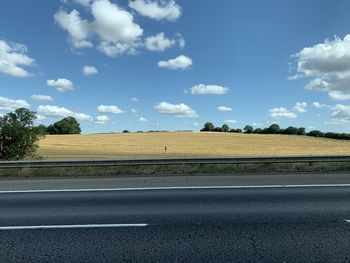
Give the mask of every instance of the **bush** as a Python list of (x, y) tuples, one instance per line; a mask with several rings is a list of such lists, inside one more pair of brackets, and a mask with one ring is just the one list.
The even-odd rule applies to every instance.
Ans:
[(6, 114), (2, 117), (0, 117), (0, 160), (19, 160), (34, 156), (35, 153), (38, 147), (37, 142), (41, 135), (38, 128), (33, 127), (33, 122), (36, 118), (35, 113), (24, 108), (20, 108), (13, 112)]

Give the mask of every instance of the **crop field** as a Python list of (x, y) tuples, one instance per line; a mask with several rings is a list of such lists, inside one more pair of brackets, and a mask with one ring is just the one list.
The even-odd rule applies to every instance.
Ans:
[(228, 157), (251, 156), (281, 156), (304, 155), (333, 155), (350, 154), (350, 141), (338, 140), (322, 138), (317, 138), (305, 136), (248, 134), (196, 132), (146, 132), (142, 133), (126, 133), (104, 134), (72, 135), (48, 135), (39, 141), (39, 155), (48, 159), (110, 159), (165, 157), (165, 147), (167, 147), (166, 157)]

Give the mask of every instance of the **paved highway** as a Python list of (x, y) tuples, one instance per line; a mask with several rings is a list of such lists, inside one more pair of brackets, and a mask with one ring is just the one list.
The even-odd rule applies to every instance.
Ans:
[(249, 185), (215, 186), (183, 186), (179, 185), (174, 188), (150, 185), (145, 189), (134, 188), (102, 189), (17, 189), (11, 190), (7, 183), (7, 189), (0, 191), (0, 262), (194, 262), (350, 262), (350, 186), (343, 182), (333, 186), (329, 183), (339, 179), (328, 179), (328, 183), (319, 181), (320, 185)]

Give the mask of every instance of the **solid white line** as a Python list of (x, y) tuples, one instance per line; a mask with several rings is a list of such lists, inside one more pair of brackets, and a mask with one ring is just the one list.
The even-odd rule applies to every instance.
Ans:
[(45, 229), (60, 229), (89, 228), (111, 228), (132, 227), (144, 227), (149, 225), (147, 224), (88, 224), (84, 225), (44, 225), (24, 226), (2, 226), (0, 227), (0, 231), (3, 230), (26, 230)]
[(309, 187), (307, 188), (316, 187), (350, 187), (350, 184), (311, 184), (309, 185), (260, 185), (226, 186), (196, 186), (174, 187), (143, 187), (137, 188), (133, 187), (129, 188), (96, 188), (90, 189), (86, 188), (82, 189), (76, 188), (78, 189), (51, 189), (17, 190), (10, 190), (0, 191), (0, 194), (13, 193), (36, 193), (59, 192), (88, 192), (111, 191), (129, 191), (152, 190), (176, 190), (199, 189), (236, 189), (259, 188), (296, 188)]

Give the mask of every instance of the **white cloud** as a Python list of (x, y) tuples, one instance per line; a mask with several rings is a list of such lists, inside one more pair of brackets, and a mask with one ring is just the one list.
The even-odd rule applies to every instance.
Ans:
[(92, 117), (83, 113), (76, 113), (70, 110), (63, 107), (54, 106), (46, 105), (39, 105), (37, 109), (37, 112), (41, 115), (42, 115), (46, 117), (73, 117), (81, 121), (91, 121), (92, 119)]
[(177, 35), (178, 38), (177, 41), (180, 49), (183, 49), (185, 47), (186, 43), (185, 39), (183, 37), (179, 32)]
[(333, 110), (331, 117), (332, 119), (331, 124), (346, 124), (350, 123), (350, 105), (346, 105), (338, 104), (334, 106), (332, 110)]
[(223, 112), (231, 112), (232, 110), (232, 108), (230, 107), (224, 106), (220, 106), (216, 109), (218, 109), (218, 111)]
[(322, 104), (316, 101), (317, 102), (313, 102), (313, 106), (316, 108), (320, 109), (321, 108), (333, 108), (331, 106), (324, 104)]
[(74, 88), (73, 84), (70, 80), (63, 78), (59, 78), (56, 80), (47, 80), (46, 84), (49, 86), (53, 87), (58, 91), (63, 92), (69, 90), (74, 90)]
[(153, 36), (147, 37), (145, 40), (145, 45), (148, 50), (153, 51), (163, 51), (175, 45), (176, 43), (177, 42), (173, 39), (170, 39), (166, 38), (164, 33), (162, 32)]
[(92, 18), (91, 21), (81, 18), (79, 12), (74, 9), (69, 13), (63, 10), (59, 10), (54, 16), (54, 20), (61, 28), (69, 33), (69, 40), (74, 48), (84, 48), (93, 46), (93, 40), (99, 41), (96, 45), (98, 50), (108, 56), (113, 57), (124, 53), (133, 54), (136, 52), (136, 48), (140, 45), (140, 37), (143, 33), (143, 29), (133, 21), (133, 15), (109, 0), (90, 1), (80, 0), (81, 4), (89, 7), (88, 9), (91, 13)]
[(350, 33), (342, 39), (336, 37), (334, 40), (327, 40), (323, 43), (317, 44), (311, 47), (306, 47), (296, 54), (297, 64), (297, 78), (303, 77), (310, 78), (309, 83), (304, 87), (309, 90), (315, 90), (327, 92), (330, 98), (337, 100), (346, 100), (350, 99)]
[(137, 120), (137, 122), (139, 122), (144, 123), (150, 121), (148, 119), (141, 117), (140, 116)]
[(110, 118), (108, 116), (104, 115), (99, 115), (101, 116), (97, 116), (95, 119), (95, 123), (100, 124), (105, 124), (106, 122), (110, 120)]
[(15, 100), (4, 97), (0, 97), (0, 115), (3, 115), (1, 114), (12, 112), (19, 108), (25, 108), (30, 109), (31, 107), (31, 105), (24, 100)]
[(36, 101), (51, 101), (54, 99), (50, 96), (46, 95), (32, 95), (31, 98)]
[(279, 107), (281, 108), (274, 108), (269, 110), (269, 116), (273, 118), (274, 119), (289, 119), (296, 118), (297, 116), (294, 112), (290, 111), (283, 107)]
[(92, 2), (95, 0), (72, 0), (72, 1), (85, 7), (90, 7)]
[(36, 114), (36, 118), (37, 116), (36, 121), (40, 121), (39, 122), (46, 119), (46, 117), (42, 115)]
[(15, 77), (27, 77), (32, 75), (21, 66), (34, 66), (35, 60), (31, 58), (27, 55), (27, 47), (24, 45), (16, 43), (9, 43), (3, 40), (0, 40), (0, 72)]
[(181, 55), (177, 57), (176, 58), (165, 61), (159, 61), (158, 64), (159, 67), (166, 68), (174, 70), (178, 70), (179, 69), (184, 70), (188, 68), (192, 65), (192, 59), (184, 55)]
[(138, 24), (134, 23), (132, 14), (107, 0), (103, 0), (101, 1), (95, 1), (92, 5), (92, 14), (95, 20), (92, 22), (92, 26), (97, 35), (101, 38), (102, 41), (99, 46), (99, 50), (109, 56), (113, 57), (126, 52), (133, 53), (141, 35), (143, 34), (143, 29)]
[(137, 11), (140, 15), (145, 16), (152, 19), (159, 20), (163, 20), (174, 21), (178, 19), (181, 15), (181, 7), (173, 0), (168, 0), (170, 1), (164, 0), (153, 0), (155, 1), (147, 0), (136, 0), (132, 1), (129, 1), (129, 7)]
[(171, 104), (167, 102), (160, 102), (159, 104), (154, 107), (154, 109), (158, 112), (162, 114), (166, 114), (175, 116), (176, 117), (198, 117), (197, 112), (187, 105), (183, 103), (177, 104)]
[(229, 90), (228, 88), (217, 85), (209, 85), (199, 84), (194, 86), (190, 89), (190, 93), (193, 95), (197, 95), (212, 94), (219, 95), (226, 94)]
[(307, 103), (305, 102), (296, 102), (295, 107), (294, 105), (293, 110), (296, 112), (303, 113), (307, 111), (306, 109), (307, 107)]
[(97, 74), (98, 74), (98, 71), (96, 67), (92, 66), (85, 65), (82, 70), (83, 74), (86, 76)]
[(235, 120), (230, 119), (232, 120), (226, 120), (225, 123), (228, 123), (233, 124), (237, 123), (237, 121)]
[(138, 102), (140, 100), (138, 98), (134, 97), (132, 97), (131, 100), (133, 102)]
[(69, 40), (74, 48), (88, 48), (94, 46), (91, 42), (87, 40), (89, 36), (90, 32), (90, 25), (87, 19), (81, 19), (79, 11), (74, 9), (69, 13), (63, 10), (59, 10), (54, 16), (55, 21), (61, 28), (69, 33)]
[(121, 110), (118, 106), (114, 105), (99, 105), (97, 108), (99, 112), (103, 113), (107, 113), (118, 114), (124, 113), (125, 112)]
[(350, 98), (350, 93), (346, 93), (348, 94), (341, 92), (343, 91), (339, 91), (333, 90), (328, 93), (329, 97), (334, 100), (349, 100)]

